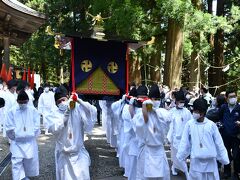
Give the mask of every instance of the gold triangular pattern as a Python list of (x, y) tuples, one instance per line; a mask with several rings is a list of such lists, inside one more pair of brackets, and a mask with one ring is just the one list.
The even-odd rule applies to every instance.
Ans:
[(114, 83), (111, 78), (108, 77), (101, 67), (98, 67), (90, 76), (78, 85), (76, 91), (79, 93), (85, 94), (104, 95), (120, 95), (120, 91), (116, 85)]

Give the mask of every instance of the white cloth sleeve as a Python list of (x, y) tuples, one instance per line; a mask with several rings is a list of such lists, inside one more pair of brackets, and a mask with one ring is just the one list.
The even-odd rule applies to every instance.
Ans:
[(43, 104), (43, 98), (42, 97), (44, 96), (40, 95), (38, 102), (38, 111), (41, 115), (43, 112), (43, 107), (44, 109)]
[(79, 103), (79, 108), (82, 120), (84, 124), (84, 131), (87, 133), (91, 133), (92, 130), (96, 121), (97, 121), (97, 111), (96, 107), (87, 102), (85, 102), (80, 99), (78, 99)]
[(49, 132), (53, 133), (57, 133), (59, 131), (64, 128), (64, 119), (61, 117), (60, 116), (58, 112), (53, 111), (46, 116), (45, 117), (46, 122), (45, 125)]
[(7, 114), (6, 119), (6, 121), (5, 125), (6, 131), (13, 130), (15, 129), (15, 124), (13, 120), (14, 116), (13, 117), (13, 112), (11, 111), (10, 110)]
[(6, 133), (7, 137), (11, 140), (15, 140), (15, 134), (14, 130), (10, 130), (6, 131)]
[(41, 134), (40, 127), (40, 115), (36, 109), (34, 109), (35, 113), (34, 111), (34, 131), (35, 137), (37, 137)]
[(191, 141), (190, 130), (190, 126), (188, 122), (185, 126), (182, 136), (179, 146), (178, 151), (176, 156), (180, 161), (184, 161), (190, 154), (191, 150)]
[(217, 160), (219, 160), (222, 164), (226, 165), (230, 163), (227, 151), (224, 145), (222, 138), (216, 125), (214, 123), (213, 126), (213, 134), (214, 142), (216, 147), (217, 153)]
[(146, 130), (146, 124), (144, 120), (142, 112), (137, 114), (133, 117), (132, 121), (133, 123), (133, 128), (137, 136), (141, 138), (144, 138), (146, 134), (145, 132)]

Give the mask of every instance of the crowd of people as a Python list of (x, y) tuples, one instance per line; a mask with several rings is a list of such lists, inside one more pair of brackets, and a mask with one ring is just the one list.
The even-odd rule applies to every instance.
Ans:
[[(90, 133), (97, 119), (97, 111), (96, 107), (87, 102), (85, 102), (78, 98), (77, 94), (70, 95), (67, 89), (62, 85), (57, 88), (52, 88), (47, 83), (40, 87), (38, 93), (34, 96), (34, 90), (30, 89), (27, 82), (19, 80), (11, 80), (6, 83), (1, 81), (0, 84), (0, 109), (1, 123), (3, 131), (3, 136), (9, 140), (11, 156), (12, 170), (12, 180), (27, 180), (31, 177), (35, 177), (39, 175), (39, 164), (37, 138), (40, 134), (40, 124), (42, 123), (45, 129), (45, 135), (50, 133), (55, 136), (56, 143), (55, 150), (56, 180), (66, 179), (90, 179), (89, 170), (90, 162), (90, 158), (88, 153), (84, 146), (84, 139), (83, 133)], [(33, 97), (38, 97), (37, 100)]]
[[(10, 146), (13, 180), (20, 180), (39, 175), (39, 164), (37, 139), (40, 134), (40, 123), (45, 127), (45, 134), (51, 134), (55, 136), (56, 145), (55, 150), (56, 180), (73, 179), (86, 180), (90, 179), (89, 169), (90, 163), (90, 157), (84, 146), (84, 133), (91, 133), (95, 123), (101, 119), (103, 128), (106, 133), (107, 141), (111, 147), (115, 148), (119, 159), (119, 166), (124, 169), (124, 176), (131, 180), (170, 180), (170, 174), (177, 176), (180, 170), (184, 173), (187, 180), (215, 180), (220, 179), (219, 173), (223, 167), (224, 178), (230, 177), (233, 170), (233, 178), (239, 179), (240, 173), (240, 106), (237, 100), (237, 92), (229, 89), (226, 93), (218, 95), (215, 99), (204, 87), (199, 90), (191, 91), (185, 88), (171, 90), (166, 86), (162, 87), (154, 84), (149, 87), (142, 85), (136, 86), (132, 85), (128, 94), (123, 95), (120, 100), (112, 99), (94, 101), (94, 105), (84, 101), (75, 93), (71, 94), (63, 85), (53, 88), (47, 83), (38, 89), (30, 89), (28, 83), (24, 81), (9, 80), (7, 83), (0, 81), (0, 112), (3, 135), (9, 140)], [(170, 167), (164, 147), (170, 143), (171, 153), (171, 162)], [(191, 161), (189, 166), (185, 160)]]
[[(220, 173), (223, 169), (223, 178), (230, 178), (233, 172), (233, 179), (240, 179), (240, 106), (237, 100), (237, 92), (233, 90), (229, 90), (221, 94), (216, 97), (212, 97), (207, 88), (203, 87), (199, 90), (191, 91), (186, 88), (175, 89), (170, 91), (168, 87), (162, 87), (155, 84), (148, 88), (143, 85), (137, 86), (132, 86), (128, 95), (124, 95), (121, 100), (115, 101), (100, 101), (100, 106), (102, 109), (102, 120), (103, 126), (106, 131), (107, 140), (111, 147), (117, 148), (116, 149), (120, 167), (124, 168), (124, 176), (131, 180), (141, 180), (170, 179), (170, 174), (177, 176), (180, 170), (184, 173), (187, 180), (215, 180), (220, 179)], [(171, 155), (171, 163), (169, 167), (164, 147), (170, 143)], [(191, 162), (187, 166), (187, 161)]]

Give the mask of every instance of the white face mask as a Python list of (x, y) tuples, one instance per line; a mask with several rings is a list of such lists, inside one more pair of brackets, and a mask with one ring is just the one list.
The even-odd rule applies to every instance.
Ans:
[(160, 103), (162, 102), (158, 101), (153, 101), (153, 107), (155, 108), (159, 108), (160, 107)]
[(27, 108), (27, 104), (19, 104), (19, 108), (22, 110), (26, 109)]
[(235, 105), (237, 102), (237, 98), (230, 98), (229, 101), (230, 106), (231, 105)]
[(49, 92), (49, 87), (45, 87), (44, 90), (45, 92)]
[(192, 117), (193, 115), (193, 119), (197, 120), (202, 116), (198, 113), (194, 113), (193, 111)]
[(181, 109), (184, 108), (184, 103), (180, 103), (176, 106)]
[(63, 101), (65, 102), (62, 102), (59, 104), (58, 105), (59, 110), (63, 112), (65, 112), (67, 110), (68, 106), (68, 105), (67, 101)]

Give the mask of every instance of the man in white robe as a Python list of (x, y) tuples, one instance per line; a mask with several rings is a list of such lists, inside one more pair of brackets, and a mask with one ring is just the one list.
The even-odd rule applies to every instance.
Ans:
[[(17, 81), (14, 79), (7, 82), (7, 84), (8, 89), (6, 89), (6, 90), (3, 97), (1, 98), (4, 98), (5, 102), (5, 111), (6, 115), (7, 113), (11, 108), (17, 104), (16, 98), (17, 94), (16, 95)], [(3, 137), (6, 137), (5, 122), (3, 122)], [(10, 143), (10, 140), (9, 141)]]
[(28, 105), (33, 106), (35, 105), (33, 103), (34, 99), (33, 94), (33, 90), (30, 89), (30, 86), (28, 82), (23, 80), (20, 80), (18, 83), (18, 85), (16, 89), (16, 93), (18, 94), (21, 90), (24, 90), (27, 94), (29, 98), (29, 100)]
[[(92, 105), (79, 99), (75, 99), (76, 101), (72, 107), (72, 100), (69, 101), (66, 94), (59, 88), (55, 91), (55, 98), (57, 106), (50, 114), (46, 116), (46, 121), (48, 130), (56, 136), (55, 160), (56, 166), (56, 180), (90, 180), (89, 168), (90, 164), (90, 158), (88, 153), (84, 146), (84, 132), (91, 133), (92, 130), (97, 119), (97, 112), (96, 108)], [(77, 97), (77, 95), (74, 96)]]
[(107, 142), (111, 144), (109, 145), (114, 148), (117, 147), (117, 138), (116, 131), (113, 130), (117, 128), (114, 118), (115, 118), (111, 106), (114, 101), (110, 100), (102, 100), (98, 102), (102, 110), (102, 120), (103, 128), (104, 128), (106, 132)]
[[(0, 126), (0, 132), (2, 132), (3, 121), (4, 123), (6, 120), (6, 116), (4, 107), (5, 105), (5, 100), (4, 99), (0, 97), (0, 124), (1, 128)], [(0, 151), (2, 151), (3, 150), (0, 146)]]
[(150, 88), (149, 96), (152, 100), (147, 100), (143, 102), (142, 110), (142, 114), (138, 114), (138, 118), (136, 121), (136, 132), (137, 136), (144, 138), (144, 144), (145, 144), (143, 152), (145, 152), (140, 155), (145, 159), (142, 162), (143, 169), (142, 173), (141, 171), (142, 177), (138, 179), (151, 180), (170, 180), (170, 174), (169, 167), (164, 147), (164, 144), (168, 128), (170, 121), (169, 112), (163, 108), (159, 108), (160, 106), (160, 93), (158, 85), (152, 85), (151, 90)]
[(206, 100), (202, 99), (196, 99), (193, 104), (193, 119), (187, 122), (186, 126), (185, 126), (181, 141), (178, 149), (177, 158), (183, 162), (190, 154), (191, 159), (190, 160), (190, 167), (189, 176), (191, 180), (219, 180), (219, 174), (218, 169), (217, 160), (221, 162), (224, 166), (225, 165), (229, 164), (229, 160), (227, 151), (224, 145), (223, 141), (216, 124), (205, 117), (208, 107)]
[(29, 83), (26, 83), (25, 91), (28, 95), (29, 99), (29, 105), (34, 107), (34, 104), (33, 103), (35, 99), (33, 95), (34, 92), (33, 91), (30, 87)]
[(135, 103), (132, 103), (132, 98), (130, 101), (130, 113), (132, 117), (132, 123), (133, 129), (136, 135), (132, 142), (134, 144), (131, 144), (129, 154), (132, 148), (133, 151), (134, 149), (134, 155), (137, 156), (136, 167), (136, 179), (139, 180), (143, 179), (144, 177), (144, 173), (143, 175), (144, 169), (144, 164), (145, 156), (144, 158), (145, 150), (145, 141), (144, 136), (145, 132), (143, 131), (140, 133), (138, 133), (137, 125), (140, 120), (142, 117), (142, 102), (147, 99), (148, 99), (148, 90), (146, 86), (142, 85), (137, 88), (137, 97), (138, 99), (133, 102)]
[(119, 165), (120, 167), (124, 167), (124, 164), (122, 156), (122, 152), (124, 137), (124, 129), (123, 131), (124, 126), (122, 116), (122, 112), (125, 102), (125, 96), (124, 94), (123, 98), (113, 103), (112, 103), (111, 107), (114, 115), (113, 121), (113, 125), (114, 125), (112, 130), (114, 134), (117, 138), (117, 156), (119, 159)]
[[(0, 132), (3, 132), (3, 127), (5, 127), (4, 123), (5, 125), (6, 115), (6, 110), (4, 106), (5, 106), (5, 89), (4, 91), (3, 87), (4, 89), (3, 82), (0, 78), (0, 98), (2, 98), (1, 102), (0, 117)], [(4, 129), (4, 132), (3, 137), (6, 137), (6, 134)]]
[[(47, 83), (44, 88), (44, 92), (40, 95), (38, 102), (38, 110), (41, 115), (42, 115), (43, 119), (43, 124), (45, 127), (46, 121), (45, 117), (51, 112), (54, 107), (55, 109), (55, 103), (54, 94), (53, 92), (49, 90), (49, 86)], [(46, 128), (45, 133), (46, 134), (48, 134), (48, 130)]]
[(185, 125), (192, 117), (191, 113), (188, 109), (184, 107), (185, 99), (184, 93), (182, 91), (178, 91), (174, 93), (174, 94), (176, 102), (176, 107), (172, 108), (170, 111), (171, 122), (169, 131), (167, 137), (171, 145), (171, 152), (172, 168), (171, 166), (172, 175), (177, 175), (176, 169), (178, 169), (185, 173), (186, 178), (188, 179), (188, 170), (187, 165), (185, 161), (178, 161), (180, 160), (176, 158), (176, 156), (178, 148), (182, 135)]
[(131, 97), (136, 97), (137, 95), (136, 88), (132, 86), (128, 95), (123, 95), (122, 99), (112, 104), (112, 109), (115, 115), (117, 121), (117, 125), (118, 129), (118, 145), (119, 161), (119, 165), (124, 168), (124, 176), (127, 177), (129, 176), (129, 161), (130, 161), (128, 153), (129, 153), (129, 143), (131, 139), (133, 132), (131, 132), (132, 128), (131, 121), (130, 123), (131, 117), (131, 116), (129, 112), (129, 101)]
[(40, 133), (40, 117), (37, 111), (34, 107), (28, 105), (29, 98), (25, 91), (20, 91), (17, 98), (18, 105), (14, 106), (9, 111), (7, 115), (6, 126), (6, 132), (9, 139), (11, 139), (10, 151), (12, 154), (11, 162), (12, 160), (12, 174), (13, 180), (21, 180), (25, 178), (37, 176), (39, 175), (39, 168), (38, 151), (37, 138)]

